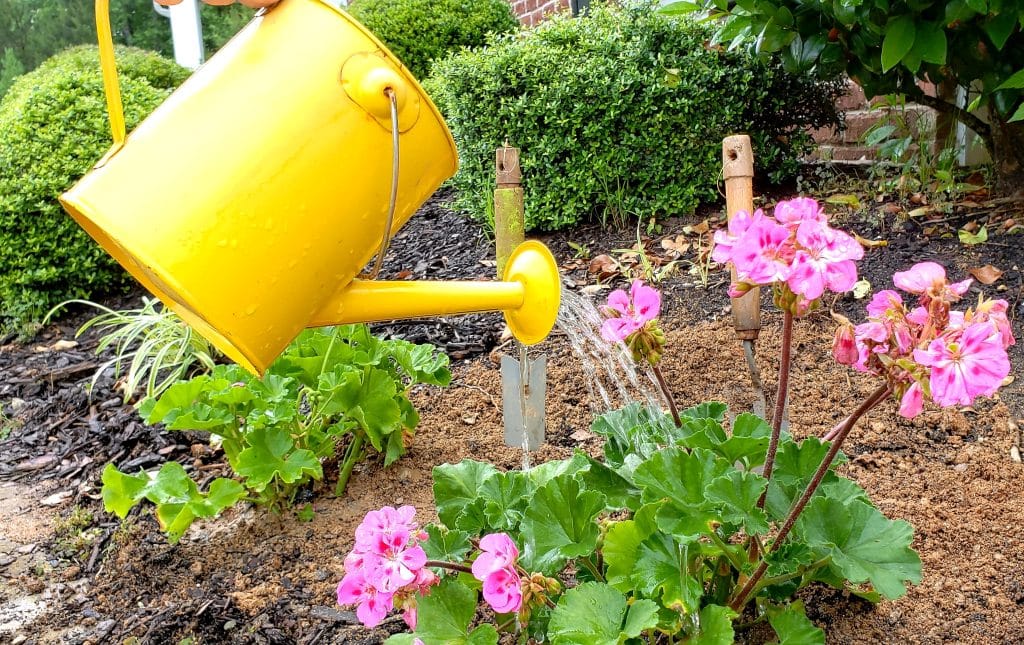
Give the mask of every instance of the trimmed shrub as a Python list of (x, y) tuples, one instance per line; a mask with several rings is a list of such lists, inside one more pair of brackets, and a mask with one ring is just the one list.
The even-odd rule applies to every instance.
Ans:
[(841, 81), (823, 83), (784, 72), (780, 66), (744, 54), (707, 46), (709, 29), (689, 19), (662, 15), (643, 5), (624, 9), (596, 5), (585, 18), (557, 17), (522, 35), (496, 38), (487, 48), (459, 53), (436, 63), (426, 86), (453, 131), (462, 162), (453, 183), (458, 190), (457, 206), (480, 218), (486, 218), (494, 184), (494, 149), (506, 141), (522, 150), (527, 229), (555, 230), (595, 216), (624, 222), (631, 217), (646, 219), (692, 212), (701, 203), (717, 200), (721, 163), (721, 138), (740, 131), (751, 135), (760, 176), (779, 180), (797, 169), (799, 155), (809, 150), (812, 142), (805, 128), (839, 125), (834, 100), (843, 92)]
[(459, 49), (484, 45), (489, 33), (507, 33), (517, 31), (520, 25), (505, 0), (356, 0), (347, 9), (351, 14), (377, 36), (419, 80), (425, 78), (429, 72), (431, 62)]
[[(39, 68), (19, 78), (0, 102), (0, 329), (9, 329), (37, 319), (52, 305), (67, 299), (92, 297), (130, 283), (130, 278), (62, 209), (55, 198), (87, 172), (112, 143), (96, 46), (73, 48), (44, 62)], [(190, 72), (153, 53), (119, 47), (117, 55), (127, 125), (130, 130), (152, 111)]]

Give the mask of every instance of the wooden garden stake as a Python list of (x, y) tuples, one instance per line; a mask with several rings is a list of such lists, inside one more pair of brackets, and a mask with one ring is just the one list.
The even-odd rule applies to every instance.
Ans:
[[(530, 360), (525, 346), (520, 345), (519, 359), (506, 355), (501, 356), (503, 403), (504, 441), (510, 447), (524, 448), (524, 469), (529, 468), (529, 452), (538, 449), (544, 440), (544, 402), (546, 391), (546, 357), (542, 355)], [(506, 144), (496, 150), (496, 188), (494, 192), (494, 224), (496, 248), (497, 272), (500, 280), (503, 275), (505, 265), (512, 251), (524, 241), (524, 194), (521, 185), (521, 173), (518, 149)]]
[[(723, 139), (722, 151), (723, 155), (723, 172), (726, 189), (727, 216), (730, 221), (739, 210), (753, 213), (753, 194), (752, 190), (753, 168), (753, 155), (749, 135), (733, 135)], [(755, 393), (754, 413), (764, 417), (766, 409), (765, 397), (759, 371), (754, 356), (754, 342), (757, 338), (761, 327), (760, 312), (760, 289), (755, 287), (739, 298), (731, 299), (735, 331), (737, 336), (742, 342)], [(735, 266), (732, 270), (732, 281), (736, 279)]]
[(506, 144), (496, 150), (496, 188), (494, 192), (494, 225), (496, 246), (497, 276), (501, 279), (507, 259), (513, 250), (524, 241), (524, 197), (521, 181), (522, 176), (519, 161), (519, 149)]

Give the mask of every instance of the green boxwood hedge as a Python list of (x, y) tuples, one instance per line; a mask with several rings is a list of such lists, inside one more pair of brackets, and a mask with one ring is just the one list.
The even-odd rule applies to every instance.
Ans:
[[(51, 306), (68, 298), (89, 298), (131, 283), (130, 277), (61, 209), (56, 197), (90, 169), (112, 143), (96, 46), (83, 46), (58, 54), (16, 81), (0, 103), (0, 329), (8, 330), (39, 318)], [(117, 58), (128, 129), (133, 128), (190, 74), (171, 61), (143, 50), (118, 48)]]
[(684, 214), (718, 197), (722, 137), (743, 131), (751, 135), (760, 176), (779, 179), (796, 170), (798, 156), (810, 148), (806, 128), (839, 124), (834, 102), (842, 91), (841, 81), (818, 82), (784, 72), (779, 65), (708, 45), (709, 29), (689, 19), (662, 15), (645, 5), (626, 8), (594, 6), (585, 18), (560, 16), (522, 34), (496, 38), (488, 47), (456, 54), (436, 63), (425, 87), (447, 119), (460, 151), (461, 166), (453, 182), (458, 191), (458, 206), (484, 219), (494, 185), (494, 150), (506, 140), (521, 149), (528, 229), (558, 229), (592, 217), (626, 219)]
[(347, 9), (353, 16), (379, 37), (417, 78), (424, 79), (429, 72), (431, 62), (463, 47), (483, 46), (489, 33), (507, 33), (517, 31), (520, 25), (506, 0), (354, 0)]

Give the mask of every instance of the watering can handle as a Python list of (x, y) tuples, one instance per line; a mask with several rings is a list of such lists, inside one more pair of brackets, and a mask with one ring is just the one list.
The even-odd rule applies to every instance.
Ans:
[(95, 14), (101, 67), (113, 141), (113, 146), (108, 154), (120, 149), (126, 140), (126, 129), (119, 83), (116, 66), (109, 10), (109, 0), (95, 0)]

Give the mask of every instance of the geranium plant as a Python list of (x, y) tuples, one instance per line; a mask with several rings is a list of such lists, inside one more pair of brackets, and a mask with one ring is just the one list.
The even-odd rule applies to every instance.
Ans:
[[(439, 521), (420, 530), (412, 521), (412, 509), (382, 509), (361, 525), (338, 592), (339, 603), (356, 605), (362, 622), (375, 626), (389, 610), (402, 610), (413, 633), (392, 636), (388, 643), (496, 643), (501, 632), (552, 644), (657, 643), (728, 644), (742, 626), (767, 621), (782, 643), (824, 643), (824, 633), (809, 621), (794, 593), (810, 583), (823, 583), (873, 601), (898, 598), (921, 579), (921, 560), (911, 547), (914, 532), (907, 522), (885, 518), (858, 484), (835, 473), (842, 444), (862, 415), (895, 394), (906, 417), (918, 413), (925, 401), (955, 406), (995, 392), (1008, 372), (1005, 348), (1013, 343), (1004, 301), (983, 300), (962, 314), (949, 309), (970, 283), (949, 284), (940, 266), (925, 262), (895, 276), (896, 286), (918, 296), (916, 306), (907, 306), (895, 291), (883, 291), (871, 300), (868, 323), (841, 325), (833, 349), (838, 361), (879, 376), (883, 383), (823, 439), (813, 436), (797, 443), (780, 425), (794, 320), (817, 307), (823, 293), (848, 291), (856, 281), (855, 261), (864, 254), (854, 237), (830, 227), (822, 210), (812, 199), (781, 201), (773, 213), (740, 214), (718, 237), (717, 260), (734, 262), (738, 279), (729, 289), (734, 296), (757, 284), (771, 288), (784, 315), (782, 374), (773, 423), (742, 413), (726, 423), (726, 405), (712, 402), (668, 413), (634, 404), (600, 415), (591, 428), (605, 439), (603, 461), (580, 453), (524, 471), (501, 472), (487, 463), (468, 461), (434, 468), (434, 495)], [(656, 366), (666, 343), (657, 321), (661, 296), (638, 281), (629, 292), (614, 292), (605, 308), (604, 339), (629, 346), (635, 360)], [(494, 618), (479, 619), (480, 596)], [(367, 522), (373, 535), (386, 537), (366, 540)], [(365, 544), (377, 549), (367, 557)]]
[[(401, 456), (420, 418), (406, 395), (414, 384), (448, 385), (450, 378), (447, 357), (432, 346), (375, 338), (364, 324), (304, 331), (260, 379), (235, 364), (217, 366), (209, 373), (173, 385), (157, 398), (146, 399), (139, 407), (140, 414), (148, 424), (164, 423), (169, 430), (191, 430), (209, 432), (213, 443), (221, 449), (236, 477), (215, 479), (204, 494), (177, 461), (165, 464), (157, 474), (127, 474), (108, 464), (103, 473), (103, 498), (106, 509), (124, 517), (133, 506), (145, 499), (156, 505), (157, 518), (171, 541), (177, 541), (196, 517), (211, 517), (243, 498), (278, 509), (289, 505), (301, 488), (324, 477), (322, 461), (339, 461), (336, 494), (342, 494), (356, 462), (373, 452), (382, 454), (386, 466)], [(339, 445), (345, 449), (340, 458), (335, 454)]]

